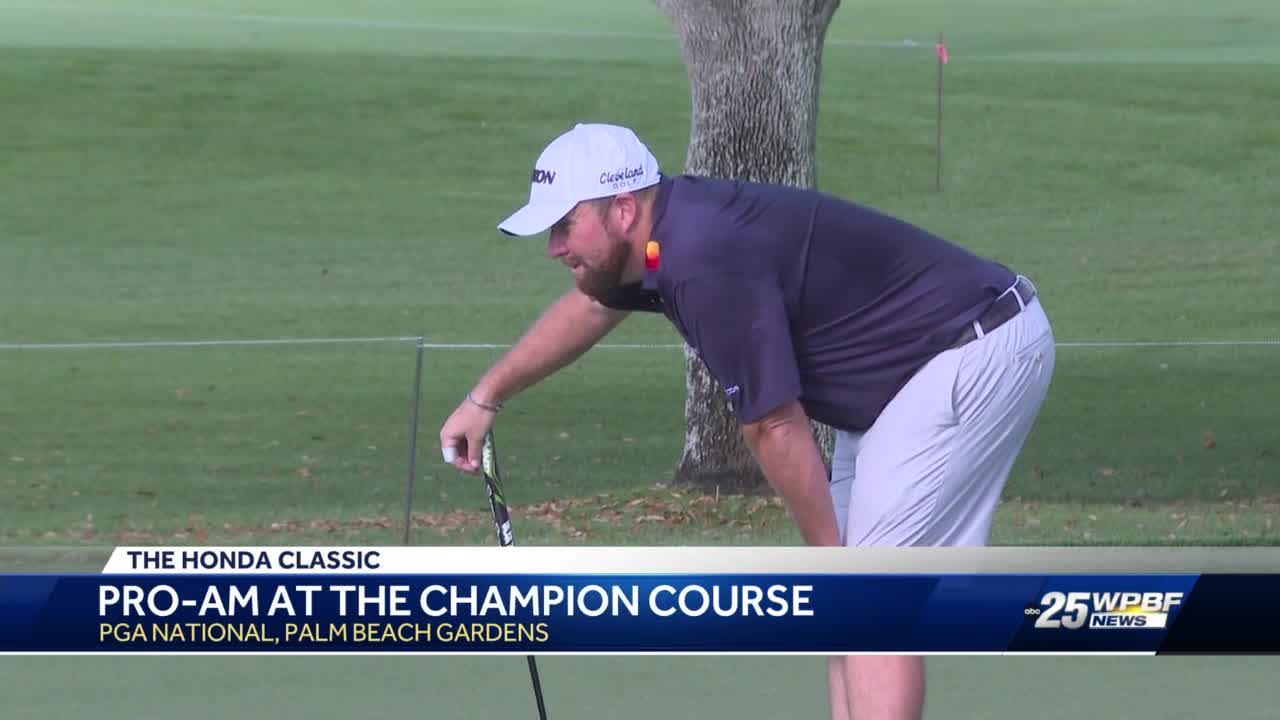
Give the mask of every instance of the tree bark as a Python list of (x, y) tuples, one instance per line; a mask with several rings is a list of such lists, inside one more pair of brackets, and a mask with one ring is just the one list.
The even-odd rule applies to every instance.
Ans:
[[(812, 187), (816, 185), (816, 138), (822, 50), (828, 26), (840, 0), (655, 0), (678, 31), (692, 94), (692, 122), (685, 173)], [(734, 491), (755, 491), (768, 486), (741, 434), (740, 427), (722, 390), (699, 358), (686, 345), (686, 440), (676, 478), (682, 482)], [(829, 463), (833, 435), (830, 428), (814, 423), (815, 435)]]

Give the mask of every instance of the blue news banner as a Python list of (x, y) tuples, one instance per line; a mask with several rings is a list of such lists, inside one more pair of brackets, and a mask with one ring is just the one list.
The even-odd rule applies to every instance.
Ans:
[(719, 652), (808, 653), (910, 652), (1025, 652), (1274, 653), (1280, 650), (1280, 623), (1276, 609), (1280, 575), (1099, 575), (839, 575), (566, 575), (125, 575), (0, 575), (0, 652), (355, 652), (407, 651), (437, 653)]

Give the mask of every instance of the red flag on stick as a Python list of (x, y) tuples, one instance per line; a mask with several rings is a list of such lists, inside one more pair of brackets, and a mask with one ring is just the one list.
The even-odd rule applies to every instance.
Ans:
[(938, 58), (941, 64), (947, 64), (949, 61), (949, 56), (947, 48), (943, 43), (939, 42), (936, 46), (936, 50)]

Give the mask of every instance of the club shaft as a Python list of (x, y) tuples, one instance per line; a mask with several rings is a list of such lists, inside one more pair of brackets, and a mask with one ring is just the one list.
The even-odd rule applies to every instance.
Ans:
[(539, 716), (540, 720), (547, 720), (547, 716), (543, 696), (540, 680), (535, 657), (530, 654), (527, 659), (532, 682)]
[[(496, 455), (492, 459), (492, 476), (487, 466), (484, 473), (487, 492), (492, 513), (496, 536), (500, 546), (509, 547), (514, 545), (514, 536), (511, 526), (509, 510), (505, 503), (505, 495), (502, 489), (500, 477), (497, 468)], [(534, 655), (528, 655), (527, 661), (536, 702), (539, 720), (547, 720), (544, 698), (536, 661)], [(497, 453), (493, 446), (493, 438), (491, 433), (486, 435), (484, 453)]]

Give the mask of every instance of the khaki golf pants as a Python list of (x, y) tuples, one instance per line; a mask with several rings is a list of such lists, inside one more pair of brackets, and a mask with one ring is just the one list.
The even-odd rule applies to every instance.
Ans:
[(986, 544), (1002, 490), (1046, 397), (1055, 364), (1055, 343), (1049, 323), (1037, 297), (1016, 316), (980, 338), (935, 356), (902, 388), (865, 433), (837, 432), (834, 451), (831, 493), (845, 546), (973, 546)]

